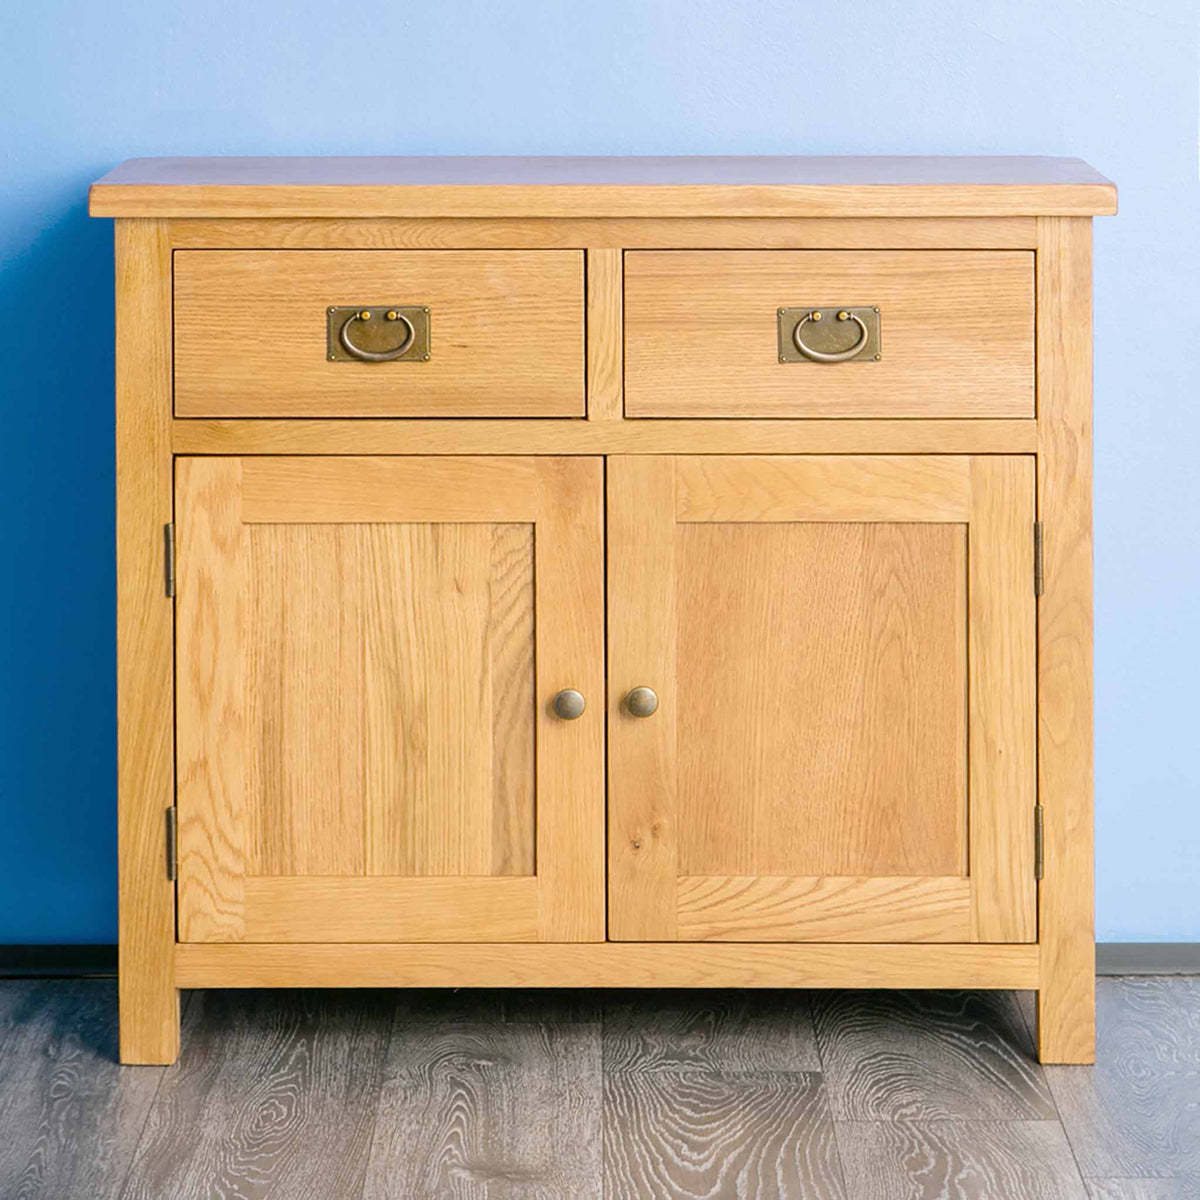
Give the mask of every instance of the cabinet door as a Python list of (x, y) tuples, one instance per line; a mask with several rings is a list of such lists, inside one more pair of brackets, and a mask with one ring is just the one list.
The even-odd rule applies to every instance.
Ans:
[[(625, 940), (1021, 942), (1035, 940), (1035, 603), (1033, 585), (1034, 468), (1032, 458), (988, 456), (622, 457), (609, 463), (610, 938)], [(623, 699), (638, 685), (654, 689), (660, 704), (651, 716), (633, 717)]]
[[(210, 458), (179, 458), (176, 467), (177, 583), (176, 618), (180, 940), (192, 942), (574, 941), (603, 939), (603, 466), (597, 458)], [(578, 720), (558, 720), (548, 702), (562, 688), (576, 688), (593, 702)]]

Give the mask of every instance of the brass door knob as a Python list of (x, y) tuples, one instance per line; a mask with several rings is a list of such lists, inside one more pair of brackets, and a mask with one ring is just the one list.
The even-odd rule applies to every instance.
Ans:
[(565, 689), (558, 692), (555, 696), (552, 703), (554, 711), (558, 717), (564, 720), (575, 720), (582, 715), (586, 707), (585, 697), (578, 690), (570, 689)]
[(653, 689), (647, 686), (641, 685), (632, 689), (625, 697), (625, 707), (632, 716), (640, 718), (647, 718), (654, 714), (658, 707), (659, 701), (657, 694)]

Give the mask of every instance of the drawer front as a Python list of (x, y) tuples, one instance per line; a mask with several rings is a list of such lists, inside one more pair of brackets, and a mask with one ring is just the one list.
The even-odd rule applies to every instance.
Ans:
[[(638, 251), (625, 255), (626, 416), (637, 417), (1030, 417), (1034, 416), (1034, 260), (1028, 251)], [(835, 331), (849, 350), (859, 338), (878, 337), (859, 358), (841, 362), (814, 361), (800, 352), (791, 336), (797, 316), (780, 318), (780, 310), (823, 310), (825, 322), (836, 322), (838, 310), (860, 310), (867, 319), (878, 308), (878, 330), (872, 333), (851, 318)], [(808, 325), (799, 336), (804, 345), (838, 349), (833, 327)]]
[[(584, 280), (582, 251), (491, 251), (193, 250), (174, 253), (175, 411), (179, 417), (343, 417), (347, 416), (580, 417), (584, 414)], [(391, 328), (398, 348), (408, 335), (400, 318), (380, 328), (385, 311), (428, 309), (428, 354), (407, 354), (395, 361), (359, 361), (340, 342), (344, 314), (329, 315), (332, 307), (372, 311), (373, 325), (355, 319), (346, 333), (351, 346), (386, 355)]]

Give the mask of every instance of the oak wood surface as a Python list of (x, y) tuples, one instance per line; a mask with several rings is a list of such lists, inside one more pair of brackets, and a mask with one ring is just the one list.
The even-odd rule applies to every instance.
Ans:
[(1043, 946), (1044, 978), (1038, 995), (1038, 1045), (1043, 1062), (1085, 1063), (1093, 1061), (1095, 1041), (1093, 763), (1092, 424), (1091, 221), (1046, 219), (1039, 223), (1038, 280), (1038, 388), (1039, 402), (1038, 511), (1044, 525), (1044, 593), (1038, 602), (1038, 785), (1045, 823), (1045, 874), (1039, 889), (1039, 936)]
[[(728, 935), (747, 940), (770, 940), (770, 930), (808, 939), (856, 940), (868, 926), (853, 926), (854, 910), (884, 918), (892, 928), (867, 940), (968, 940), (962, 921), (969, 892), (967, 873), (966, 525), (812, 520), (806, 510), (786, 524), (774, 505), (766, 522), (736, 519), (751, 513), (754, 501), (731, 521), (677, 526), (676, 569), (679, 875), (761, 876), (756, 885), (707, 888), (697, 878), (680, 890), (680, 920), (695, 937)], [(815, 503), (837, 517), (839, 472), (829, 471), (832, 495)], [(739, 481), (729, 472), (720, 501), (743, 497)], [(870, 880), (870, 876), (930, 876), (926, 895), (916, 879)]]
[(167, 873), (165, 848), (166, 810), (174, 804), (174, 753), (172, 733), (172, 605), (165, 592), (163, 526), (173, 519), (170, 435), (171, 353), (170, 253), (165, 223), (154, 220), (122, 220), (115, 229), (116, 326), (116, 434), (117, 677), (116, 682), (118, 855), (121, 866), (118, 889), (118, 916), (121, 951), (121, 1058), (130, 1063), (170, 1063), (178, 1056), (179, 1006), (173, 975), (175, 892)]
[(316, 941), (593, 940), (603, 936), (603, 800), (603, 705), (574, 723), (550, 714), (549, 699), (562, 687), (575, 686), (594, 698), (602, 694), (602, 467), (600, 459), (407, 458), (237, 459), (215, 457), (179, 459), (178, 677), (181, 840), (180, 935), (184, 941)]
[(315, 456), (421, 454), (450, 455), (601, 454), (882, 454), (1033, 453), (1037, 447), (1037, 423), (1032, 420), (764, 420), (758, 421), (690, 420), (567, 421), (485, 420), (216, 420), (188, 419), (171, 422), (172, 445), (176, 453)]
[(587, 415), (590, 422), (615, 421), (623, 417), (623, 251), (615, 248), (590, 248), (586, 256), (586, 295)]
[(174, 248), (391, 249), (585, 248), (590, 249), (697, 248), (1020, 249), (1036, 248), (1036, 217), (981, 218), (655, 218), (373, 218), (308, 218), (234, 219), (175, 218), (168, 223)]
[(963, 876), (811, 877), (763, 874), (742, 876), (694, 875), (679, 878), (677, 893), (679, 939), (761, 942), (774, 940), (823, 941), (862, 941), (886, 939), (899, 942), (962, 942), (968, 940), (972, 882)]
[[(179, 417), (498, 416), (580, 417), (584, 412), (584, 309), (583, 254), (570, 251), (356, 251), (184, 250), (174, 254), (175, 412)], [(343, 305), (374, 307), (420, 305), (429, 307), (430, 360), (388, 363), (330, 362), (327, 353), (327, 307)]]
[(794, 156), (634, 157), (513, 157), (303, 158), (157, 158), (128, 160), (93, 185), (89, 211), (96, 216), (559, 216), (836, 216), (840, 215), (983, 216), (1110, 213), (1116, 210), (1114, 186), (1079, 159), (1018, 157), (798, 157)]
[[(680, 456), (610, 460), (610, 938), (992, 942), (1034, 940), (1032, 464), (1023, 458)], [(653, 717), (636, 721), (621, 709), (621, 697), (636, 683), (655, 687), (661, 702)], [(663, 512), (674, 494), (674, 522)], [(968, 788), (968, 744), (974, 747)]]
[(1037, 988), (1038, 945), (928, 944), (649, 943), (615, 942), (592, 944), (347, 944), (178, 944), (175, 955), (177, 977), (181, 987), (629, 987), (678, 988), (740, 987), (910, 987)]
[(971, 460), (971, 502), (969, 572), (969, 753), (971, 917), (970, 940), (986, 942), (1035, 941), (1037, 936), (1034, 848), (1034, 808), (1037, 801), (1036, 746), (1036, 616), (1032, 565), (1035, 500), (1034, 460), (1030, 457), (975, 456)]
[[(1034, 263), (1030, 252), (886, 251), (630, 251), (625, 257), (626, 414), (632, 417), (1032, 417), (1034, 408)], [(780, 361), (777, 310), (829, 306), (879, 308), (879, 359), (830, 364)]]

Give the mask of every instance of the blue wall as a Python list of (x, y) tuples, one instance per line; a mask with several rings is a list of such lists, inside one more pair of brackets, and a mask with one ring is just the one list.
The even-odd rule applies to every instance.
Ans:
[[(1096, 222), (1098, 936), (1105, 940), (1200, 940), (1200, 787), (1197, 624), (1196, 450), (1200, 433), (1200, 196), (1197, 178), (1197, 14), (1195, 0), (972, 0), (866, 0), (858, 6), (716, 0), (388, 4), (331, 7), (328, 2), (58, 3), (9, 5), (0, 21), (0, 326), (7, 338), (0, 399), (0, 528), (3, 538), (0, 748), (0, 942), (115, 940), (115, 898), (111, 226), (85, 217), (86, 184), (121, 159), (139, 155), (389, 153), (882, 153), (1082, 155), (1121, 185), (1121, 215)], [(24, 340), (35, 333), (55, 351), (27, 354)]]

